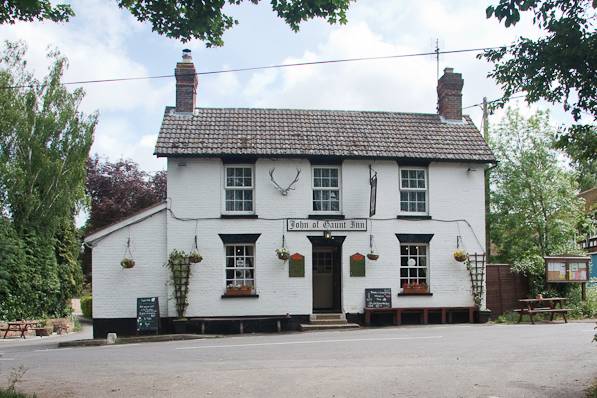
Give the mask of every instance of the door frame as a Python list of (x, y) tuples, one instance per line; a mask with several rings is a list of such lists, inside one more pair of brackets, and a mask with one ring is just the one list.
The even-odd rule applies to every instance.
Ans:
[(319, 249), (332, 249), (334, 252), (333, 277), (332, 290), (333, 288), (333, 307), (329, 309), (314, 309), (312, 300), (312, 313), (337, 313), (342, 312), (342, 302), (343, 298), (342, 291), (342, 245), (346, 237), (344, 236), (335, 236), (330, 239), (326, 239), (321, 236), (307, 236), (312, 245), (311, 256), (311, 295), (313, 301), (313, 286), (314, 282), (313, 263), (314, 259), (313, 252)]

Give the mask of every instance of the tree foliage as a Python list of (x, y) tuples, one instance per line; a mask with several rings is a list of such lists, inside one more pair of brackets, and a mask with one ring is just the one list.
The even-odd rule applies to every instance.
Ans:
[(86, 227), (87, 231), (95, 230), (109, 224), (123, 219), (140, 210), (165, 200), (166, 196), (166, 172), (164, 171), (151, 175), (139, 168), (138, 164), (130, 160), (120, 160), (116, 162), (112, 162), (102, 159), (96, 155), (87, 161), (87, 171), (86, 192), (90, 199), (90, 212)]
[(97, 115), (86, 116), (77, 110), (83, 95), (82, 91), (68, 92), (60, 82), (67, 61), (55, 50), (49, 54), (51, 64), (48, 75), (42, 80), (35, 79), (27, 69), (24, 44), (6, 43), (0, 62), (0, 85), (23, 87), (0, 90), (0, 187), (3, 193), (1, 205), (0, 232), (0, 319), (31, 318), (66, 315), (69, 299), (78, 292), (82, 278), (78, 257), (79, 241), (74, 224), (74, 214), (84, 200), (85, 163), (92, 141)]
[(487, 8), (487, 18), (495, 17), (507, 27), (514, 25), (519, 21), (523, 12), (532, 13), (534, 24), (541, 28), (544, 34), (535, 40), (521, 37), (510, 46), (494, 50), (486, 50), (483, 57), (494, 64), (493, 70), (489, 73), (501, 86), (504, 92), (502, 106), (513, 95), (519, 92), (525, 92), (527, 101), (533, 103), (543, 99), (554, 104), (563, 104), (564, 109), (572, 115), (575, 124), (560, 133), (558, 140), (558, 146), (566, 151), (579, 171), (580, 181), (584, 188), (590, 187), (597, 179), (595, 156), (597, 152), (597, 132), (595, 126), (597, 115), (597, 47), (596, 11), (597, 2), (593, 0), (500, 0), (498, 4)]
[(75, 14), (69, 4), (62, 4), (52, 5), (51, 1), (47, 0), (3, 0), (0, 9), (0, 24), (5, 23), (14, 23), (18, 21), (50, 20), (56, 22), (68, 21), (70, 17)]
[(549, 116), (541, 111), (525, 120), (516, 110), (509, 110), (505, 119), (492, 132), (493, 138), (491, 145), (500, 165), (491, 174), (491, 197), (490, 232), (492, 241), (498, 246), (499, 260), (512, 263), (527, 259), (532, 263), (534, 258), (564, 253), (570, 245), (576, 241), (577, 229), (586, 219), (583, 209), (583, 200), (577, 197), (578, 188), (573, 173), (561, 166), (561, 155), (553, 147), (555, 133), (549, 124)]
[(70, 93), (60, 82), (68, 61), (55, 50), (48, 55), (52, 62), (48, 75), (40, 81), (27, 71), (24, 59), (25, 48), (22, 44), (7, 43), (5, 53), (0, 63), (5, 68), (0, 71), (0, 86), (16, 86), (24, 87), (0, 90), (0, 181), (6, 192), (5, 207), (18, 230), (35, 229), (39, 232), (53, 236), (58, 226), (66, 219), (72, 216), (84, 199), (85, 164), (93, 138), (98, 115), (85, 115), (77, 110), (84, 95), (80, 88)]
[[(238, 6), (245, 2), (257, 4), (262, 0), (115, 0), (119, 7), (129, 10), (138, 21), (151, 23), (153, 31), (165, 36), (186, 42), (193, 39), (199, 39), (205, 42), (207, 47), (223, 45), (222, 35), (239, 22), (235, 18), (223, 12), (224, 7)], [(299, 31), (300, 23), (315, 18), (324, 18), (329, 24), (346, 22), (346, 14), (351, 0), (270, 0), (272, 10), (291, 27), (292, 31)], [(13, 23), (17, 20), (27, 21), (48, 19), (54, 21), (68, 21), (69, 17), (74, 15), (72, 8), (66, 4), (61, 4), (53, 6), (49, 0), (8, 0), (5, 4), (3, 9), (0, 13), (0, 23)]]

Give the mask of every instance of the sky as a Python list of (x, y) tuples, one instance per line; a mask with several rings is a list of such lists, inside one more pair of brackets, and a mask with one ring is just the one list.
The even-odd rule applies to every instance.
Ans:
[[(29, 66), (41, 77), (47, 72), (46, 54), (49, 48), (58, 48), (70, 61), (63, 81), (72, 81), (172, 74), (183, 49), (189, 48), (198, 71), (205, 71), (319, 60), (415, 53), (434, 51), (436, 38), (442, 51), (497, 46), (511, 43), (517, 36), (536, 37), (538, 33), (526, 15), (516, 27), (507, 29), (495, 20), (486, 20), (485, 8), (491, 3), (477, 0), (359, 0), (351, 5), (347, 25), (330, 25), (321, 19), (302, 23), (300, 32), (295, 33), (272, 12), (268, 0), (255, 5), (250, 2), (226, 10), (241, 22), (224, 35), (224, 47), (208, 48), (198, 40), (185, 43), (153, 33), (150, 24), (137, 22), (127, 11), (118, 8), (115, 1), (97, 0), (72, 0), (71, 4), (76, 14), (68, 23), (39, 22), (0, 26), (0, 40), (23, 40), (27, 45)], [(200, 76), (197, 99), (198, 107), (250, 107), (393, 111), (432, 113), (436, 111), (436, 56), (421, 57), (301, 67)], [(81, 106), (84, 112), (100, 112), (92, 151), (111, 160), (129, 157), (149, 172), (166, 169), (165, 160), (153, 157), (153, 149), (165, 107), (174, 104), (175, 78), (84, 85), (86, 96)], [(475, 57), (474, 53), (441, 55), (439, 68), (452, 67), (464, 77), (463, 106), (479, 104), (484, 96), (490, 100), (500, 98), (500, 90), (494, 81), (486, 77), (492, 65)], [(551, 108), (555, 124), (570, 121), (561, 109), (541, 104), (528, 108), (522, 100), (514, 100), (511, 105), (520, 107), (528, 114), (538, 108)], [(480, 128), (482, 115), (479, 106), (464, 110)], [(503, 112), (491, 116), (491, 123), (497, 123)]]

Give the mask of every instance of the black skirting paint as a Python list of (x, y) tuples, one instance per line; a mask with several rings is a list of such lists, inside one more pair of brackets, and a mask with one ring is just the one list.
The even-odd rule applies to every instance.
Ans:
[[(132, 336), (137, 335), (136, 325), (136, 318), (93, 318), (93, 338), (106, 338), (107, 333), (115, 333), (119, 336)], [(239, 320), (218, 320), (214, 318), (205, 323), (205, 334), (235, 334), (239, 333)], [(258, 333), (277, 332), (277, 322), (278, 318), (262, 319), (254, 320), (248, 319), (243, 321), (244, 333)], [(294, 331), (299, 329), (301, 323), (309, 323), (310, 315), (290, 315), (290, 317), (281, 320), (282, 331)], [(160, 318), (160, 334), (169, 334), (174, 333), (173, 318)], [(201, 333), (201, 321), (189, 318), (186, 333)], [(245, 318), (252, 318), (248, 316)]]

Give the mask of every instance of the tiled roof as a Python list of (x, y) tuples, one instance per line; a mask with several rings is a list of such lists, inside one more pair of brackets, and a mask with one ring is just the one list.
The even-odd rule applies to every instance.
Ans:
[(154, 153), (161, 157), (247, 155), (285, 157), (309, 157), (328, 156), (346, 158), (384, 158), (434, 160), (495, 162), (495, 158), (470, 118), (466, 115), (463, 123), (446, 123), (436, 114), (354, 111), (303, 110), (283, 109), (197, 108), (193, 114), (176, 113), (173, 108), (167, 107), (165, 113)]

